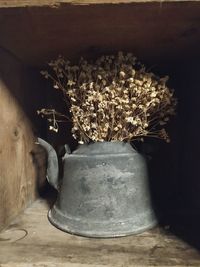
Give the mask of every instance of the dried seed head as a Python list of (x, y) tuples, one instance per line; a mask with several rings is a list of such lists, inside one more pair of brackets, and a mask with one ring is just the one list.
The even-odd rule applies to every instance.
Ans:
[[(89, 63), (85, 59), (81, 58), (79, 64), (74, 66), (60, 55), (57, 60), (49, 62), (49, 66), (53, 69), (51, 75), (46, 71), (40, 72), (44, 77), (52, 79), (54, 84), (54, 88), (62, 91), (66, 103), (70, 103), (69, 109), (73, 125), (72, 129), (73, 137), (82, 144), (91, 141), (113, 141), (117, 140), (121, 141), (125, 140), (129, 141), (142, 136), (154, 136), (169, 141), (169, 137), (163, 128), (159, 131), (158, 125), (161, 127), (169, 121), (170, 116), (175, 114), (175, 109), (177, 102), (174, 96), (174, 92), (165, 85), (169, 77), (160, 78), (151, 72), (146, 71), (144, 66), (130, 53), (126, 54), (120, 52), (116, 55), (102, 56), (93, 63)], [(55, 112), (55, 110), (42, 109), (38, 114), (47, 116), (49, 123), (51, 123), (50, 129), (57, 132), (58, 128), (57, 122), (59, 122), (58, 117), (63, 115)]]

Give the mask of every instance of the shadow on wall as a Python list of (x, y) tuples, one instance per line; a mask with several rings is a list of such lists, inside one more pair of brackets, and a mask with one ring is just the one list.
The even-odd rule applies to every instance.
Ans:
[(200, 65), (196, 58), (196, 62), (191, 62), (184, 67), (179, 74), (178, 80), (180, 81), (179, 98), (179, 110), (178, 141), (178, 181), (180, 196), (179, 211), (175, 216), (171, 218), (172, 232), (176, 234), (200, 250), (200, 239), (199, 241), (200, 233), (200, 159), (199, 155), (200, 147), (199, 139), (200, 133), (200, 114), (199, 110), (200, 88), (200, 77), (199, 75)]
[[(200, 147), (199, 137), (200, 135), (200, 115), (199, 108), (200, 90), (199, 83), (200, 85), (199, 71), (200, 67), (199, 63), (191, 62), (190, 64), (178, 65), (174, 72), (171, 70), (172, 85), (175, 89), (179, 104), (177, 117), (171, 122), (169, 131), (172, 139), (170, 144), (150, 140), (151, 159), (149, 163), (150, 185), (152, 193), (152, 200), (158, 215), (161, 226), (167, 226), (169, 231), (198, 249), (200, 249), (200, 242), (199, 238), (200, 234), (200, 159), (199, 155)], [(148, 149), (148, 143), (145, 149)]]

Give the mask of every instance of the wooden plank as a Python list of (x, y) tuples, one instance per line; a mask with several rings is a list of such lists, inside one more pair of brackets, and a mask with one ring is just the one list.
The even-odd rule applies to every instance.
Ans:
[(0, 124), (1, 122), (0, 131), (0, 229), (4, 227), (35, 199), (36, 189), (36, 173), (31, 152), (34, 146), (34, 139), (30, 122), (29, 121), (18, 101), (19, 99), (23, 104), (24, 92), (21, 82), (22, 68), (20, 64), (10, 55), (4, 51), (0, 51)]
[(39, 199), (19, 217), (16, 221), (12, 223), (8, 229), (0, 233), (0, 267), (12, 267), (10, 266), (20, 267), (24, 266), (29, 267), (50, 266), (54, 267), (61, 266), (83, 267), (96, 266), (114, 266), (118, 267), (141, 266), (196, 266), (200, 266), (200, 255), (198, 251), (174, 235), (160, 228), (156, 228), (138, 235), (120, 238), (102, 239), (92, 239), (75, 236), (65, 233), (55, 228), (48, 222), (47, 213), (49, 206), (45, 200)]
[[(134, 3), (138, 3), (157, 2), (161, 2), (160, 0), (41, 0), (15, 0), (0, 0), (0, 8), (23, 7), (28, 7), (45, 6), (58, 7), (63, 4), (82, 5), (101, 4), (119, 4)], [(190, 2), (190, 0), (162, 0), (162, 2), (162, 3), (167, 2)], [(194, 2), (200, 0), (193, 0)]]
[(89, 58), (94, 58), (104, 53), (112, 53), (122, 50), (134, 53), (137, 57), (151, 66), (160, 64), (160, 62), (167, 62), (173, 65), (177, 60), (186, 61), (200, 55), (199, 47), (200, 37), (199, 31), (200, 27), (200, 2), (188, 2), (179, 3), (166, 2), (142, 3), (135, 3), (112, 5), (87, 5), (85, 6), (64, 4), (57, 8), (45, 7), (32, 7), (9, 9), (0, 8), (0, 46), (8, 50), (18, 57), (24, 63), (40, 67), (53, 58), (61, 54), (75, 61), (81, 56), (85, 56)]

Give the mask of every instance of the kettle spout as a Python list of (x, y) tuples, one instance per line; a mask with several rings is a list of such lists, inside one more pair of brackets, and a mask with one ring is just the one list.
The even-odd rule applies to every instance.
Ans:
[(38, 138), (38, 142), (46, 151), (48, 156), (47, 173), (46, 177), (50, 185), (51, 184), (57, 191), (59, 187), (58, 179), (59, 177), (59, 171), (58, 160), (56, 152), (52, 146), (44, 140), (40, 138)]

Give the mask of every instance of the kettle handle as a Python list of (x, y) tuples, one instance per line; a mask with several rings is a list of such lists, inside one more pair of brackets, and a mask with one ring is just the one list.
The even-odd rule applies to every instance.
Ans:
[(40, 138), (38, 138), (38, 142), (46, 151), (48, 156), (48, 160), (47, 171), (46, 177), (50, 185), (51, 185), (57, 190), (59, 189), (59, 185), (58, 181), (59, 175), (59, 169), (58, 160), (56, 152), (52, 146), (44, 140)]

